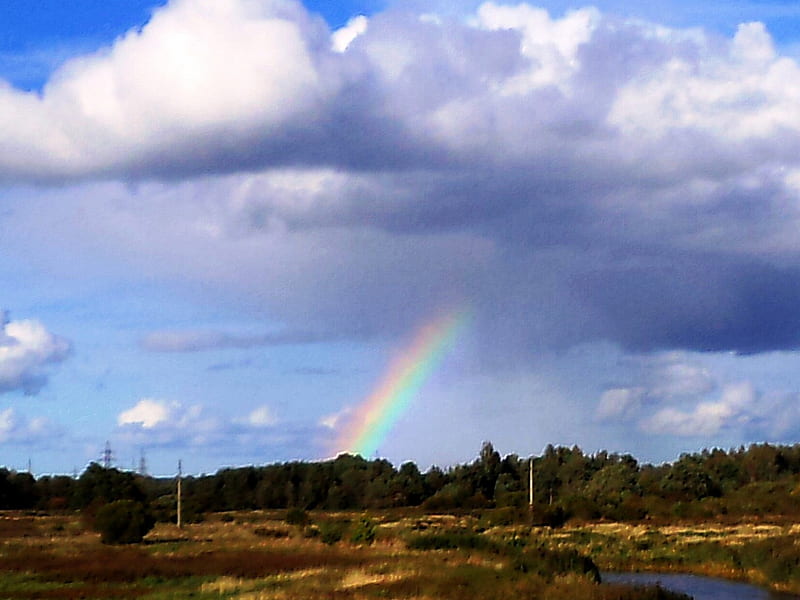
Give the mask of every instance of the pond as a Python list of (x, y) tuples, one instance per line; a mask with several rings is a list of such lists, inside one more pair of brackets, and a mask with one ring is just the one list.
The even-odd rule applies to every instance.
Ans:
[(603, 582), (643, 585), (653, 585), (657, 583), (666, 589), (690, 595), (696, 600), (798, 600), (798, 596), (775, 593), (756, 586), (728, 581), (721, 579), (685, 574), (639, 573), (602, 573)]

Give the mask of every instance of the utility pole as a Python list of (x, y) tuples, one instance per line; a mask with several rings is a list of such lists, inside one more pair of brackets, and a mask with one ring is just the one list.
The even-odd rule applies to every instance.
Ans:
[(182, 528), (182, 514), (181, 516), (182, 508), (182, 462), (180, 459), (178, 463), (177, 496), (177, 524), (178, 528)]
[(532, 517), (534, 510), (534, 459), (532, 455), (529, 461), (529, 509)]

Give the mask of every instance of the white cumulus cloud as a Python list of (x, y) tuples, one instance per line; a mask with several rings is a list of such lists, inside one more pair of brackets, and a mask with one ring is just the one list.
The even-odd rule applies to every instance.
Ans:
[(726, 386), (718, 400), (700, 402), (688, 411), (670, 407), (657, 411), (653, 416), (646, 419), (641, 423), (643, 430), (649, 433), (666, 434), (691, 437), (716, 435), (725, 428), (745, 426), (750, 420), (750, 416), (759, 397), (751, 383), (743, 382)]
[(133, 30), (116, 40), (111, 47), (68, 61), (52, 77), (39, 96), (0, 85), (0, 125), (6, 133), (0, 143), (0, 171), (57, 176), (118, 169), (122, 164), (136, 171), (143, 162), (154, 166), (158, 156), (183, 156), (192, 162), (192, 148), (215, 138), (246, 145), (255, 129), (263, 136), (312, 112), (319, 99), (327, 96), (330, 84), (318, 71), (314, 46), (325, 31), (323, 25), (311, 18), (298, 2), (234, 0), (177, 0), (156, 11), (143, 30)]
[(350, 19), (345, 26), (335, 31), (332, 35), (332, 46), (333, 50), (340, 53), (346, 51), (349, 45), (358, 37), (367, 31), (369, 20), (363, 14)]
[(48, 331), (42, 323), (34, 320), (8, 321), (6, 313), (0, 310), (0, 393), (15, 390), (21, 390), (28, 394), (36, 394), (46, 382), (46, 367), (50, 364), (61, 362), (67, 358), (71, 351), (71, 345), (69, 341)]
[(219, 419), (205, 414), (201, 405), (186, 406), (179, 402), (145, 398), (136, 403), (133, 407), (120, 413), (117, 419), (118, 429), (120, 437), (125, 442), (151, 446), (207, 445), (218, 442), (224, 430)]
[(130, 425), (138, 425), (146, 429), (150, 429), (162, 424), (174, 424), (174, 413), (180, 406), (173, 403), (167, 403), (152, 399), (145, 398), (141, 400), (133, 407), (119, 414), (117, 421), (119, 426)]

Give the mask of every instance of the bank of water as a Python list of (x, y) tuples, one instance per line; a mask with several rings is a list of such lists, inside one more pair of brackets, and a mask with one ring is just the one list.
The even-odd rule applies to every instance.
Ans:
[(622, 583), (636, 585), (653, 585), (658, 584), (665, 589), (690, 595), (696, 600), (799, 600), (799, 596), (789, 595), (772, 592), (756, 586), (728, 581), (721, 579), (687, 574), (637, 573), (602, 573), (602, 581), (612, 583)]

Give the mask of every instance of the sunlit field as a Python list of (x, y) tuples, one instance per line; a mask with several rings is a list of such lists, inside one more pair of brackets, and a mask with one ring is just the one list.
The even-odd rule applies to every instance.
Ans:
[[(556, 533), (546, 529), (491, 525), (491, 517), (472, 515), (460, 517), (394, 513), (309, 513), (303, 522), (289, 524), (286, 511), (223, 513), (179, 529), (173, 524), (159, 523), (140, 545), (104, 545), (78, 514), (42, 515), (3, 512), (0, 520), (0, 598), (121, 598), (170, 599), (193, 598), (280, 599), (365, 599), (369, 598), (426, 599), (500, 599), (515, 598), (625, 600), (674, 597), (656, 589), (645, 590), (597, 584), (594, 563), (575, 551), (579, 529)], [(587, 536), (602, 535), (586, 528)]]
[(565, 528), (544, 534), (550, 546), (580, 548), (590, 556), (602, 570), (617, 571), (635, 571), (688, 572), (750, 582), (778, 590), (800, 594), (800, 526), (789, 520), (775, 519), (769, 521), (751, 520), (735, 523), (698, 523), (678, 525), (600, 523)]

